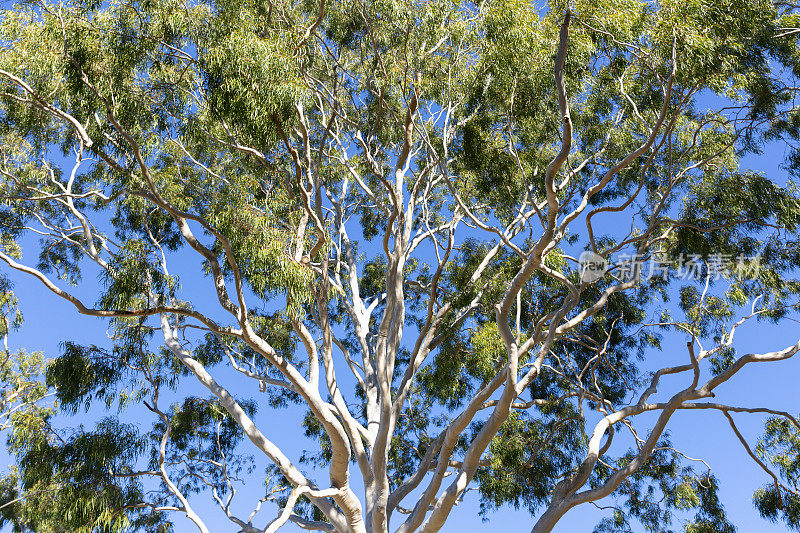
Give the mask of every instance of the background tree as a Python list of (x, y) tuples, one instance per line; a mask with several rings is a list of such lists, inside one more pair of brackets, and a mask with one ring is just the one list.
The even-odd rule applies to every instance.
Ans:
[[(762, 515), (800, 527), (798, 421), (793, 415), (763, 406), (716, 403), (714, 392), (748, 365), (790, 359), (800, 348), (764, 345), (763, 353), (738, 355), (733, 333), (746, 321), (788, 319), (797, 310), (800, 204), (796, 186), (741, 167), (741, 157), (777, 142), (784, 146), (790, 171), (800, 168), (797, 152), (800, 13), (791, 2), (752, 0), (583, 1), (565, 2), (401, 0), (310, 2), (230, 0), (76, 0), (62, 3), (29, 1), (4, 11), (0, 27), (1, 259), (83, 314), (108, 319), (111, 342), (85, 345), (69, 338), (46, 372), (63, 416), (107, 407), (110, 413), (92, 428), (51, 425), (48, 412), (12, 429), (21, 490), (3, 517), (19, 531), (169, 531), (178, 512), (206, 533), (206, 500), (220, 506), (236, 532), (271, 532), (290, 522), (310, 530), (348, 532), (439, 531), (467, 490), (477, 487), (486, 511), (508, 504), (529, 508), (534, 532), (550, 531), (569, 509), (601, 500), (614, 502), (596, 531), (667, 530), (681, 518), (690, 532), (734, 531), (717, 497), (717, 478), (673, 447), (665, 431), (676, 410), (716, 409), (770, 481), (754, 498)], [(297, 424), (313, 448), (298, 458), (269, 439), (270, 415), (295, 403), (306, 413)], [(762, 442), (744, 440), (733, 418), (742, 412), (770, 415)], [(588, 250), (608, 263), (604, 276), (587, 276), (577, 258)], [(250, 483), (251, 455), (269, 460), (266, 488)], [(685, 350), (669, 349), (671, 339), (685, 340)]]
[[(22, 323), (22, 316), (17, 306), (18, 301), (7, 278), (0, 276), (0, 334), (3, 346), (0, 361), (0, 433), (12, 429), (14, 436), (8, 443), (22, 442), (28, 438), (30, 434), (39, 430), (52, 413), (52, 408), (43, 401), (51, 395), (43, 381), (45, 362), (42, 352), (28, 353), (24, 350), (12, 351), (9, 346), (9, 335), (12, 330), (20, 327)], [(9, 472), (4, 472), (0, 480), (0, 525), (15, 521), (9, 517), (17, 517), (24, 513), (25, 498), (20, 491), (20, 472), (18, 468), (12, 467)]]

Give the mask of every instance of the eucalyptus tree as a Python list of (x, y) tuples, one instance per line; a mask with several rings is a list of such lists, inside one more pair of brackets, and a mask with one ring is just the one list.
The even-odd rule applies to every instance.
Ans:
[[(800, 14), (793, 3), (773, 0), (598, 0), (552, 1), (346, 0), (335, 2), (271, 0), (34, 0), (2, 11), (0, 65), (0, 218), (4, 272), (39, 283), (42, 303), (61, 298), (81, 314), (108, 320), (109, 339), (67, 339), (46, 373), (61, 411), (32, 411), (11, 429), (19, 477), (1, 517), (19, 531), (169, 531), (182, 514), (202, 533), (215, 512), (236, 532), (273, 532), (285, 525), (335, 532), (439, 531), (470, 489), (479, 491), (484, 513), (509, 505), (530, 509), (533, 532), (550, 531), (569, 510), (600, 502), (610, 512), (595, 530), (734, 531), (717, 496), (718, 478), (669, 443), (669, 420), (678, 410), (714, 410), (731, 422), (731, 438), (764, 470), (764, 486), (753, 497), (761, 515), (800, 528), (800, 426), (795, 416), (734, 393), (743, 367), (790, 359), (800, 348), (764, 341), (761, 353), (737, 354), (734, 333), (745, 322), (790, 320), (797, 309), (800, 203), (792, 175), (800, 164), (797, 153)], [(776, 146), (787, 155), (787, 180), (747, 168), (743, 157)], [(310, 448), (305, 453), (281, 448), (271, 430), (281, 408)], [(735, 424), (742, 412), (768, 417), (763, 440), (749, 443)], [(105, 409), (109, 416), (70, 430), (71, 414)], [(712, 399), (724, 383), (730, 401)]]
[[(6, 278), (0, 275), (0, 334), (3, 346), (0, 357), (0, 432), (4, 432), (12, 428), (21, 428), (31, 421), (42, 421), (52, 414), (51, 406), (45, 404), (45, 399), (52, 395), (43, 382), (44, 358), (41, 352), (29, 353), (22, 349), (13, 351), (10, 347), (9, 338), (11, 331), (20, 327), (22, 323), (22, 315), (17, 306), (18, 301), (10, 287), (10, 281)], [(4, 472), (0, 478), (0, 521), (4, 521), (5, 516), (18, 515), (24, 498), (17, 490), (19, 483), (19, 470), (13, 465), (8, 472)]]
[(18, 302), (16, 297), (10, 289), (9, 282), (6, 278), (0, 278), (0, 333), (3, 345), (0, 361), (0, 432), (14, 427), (20, 417), (26, 414), (45, 398), (52, 395), (42, 381), (44, 366), (44, 355), (40, 352), (30, 354), (23, 350), (12, 351), (9, 346), (9, 335), (12, 330), (20, 327), (22, 323), (22, 316), (17, 306)]

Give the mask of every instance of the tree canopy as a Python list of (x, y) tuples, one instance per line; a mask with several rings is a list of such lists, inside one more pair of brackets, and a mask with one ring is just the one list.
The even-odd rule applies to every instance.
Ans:
[[(765, 473), (752, 498), (758, 513), (800, 531), (800, 424), (794, 415), (759, 403), (758, 395), (715, 399), (715, 390), (742, 387), (741, 369), (792, 358), (800, 347), (764, 344), (760, 353), (739, 353), (733, 334), (744, 322), (791, 322), (798, 310), (800, 126), (800, 11), (793, 3), (775, 0), (611, 0), (454, 2), (450, 0), (28, 0), (2, 11), (0, 23), (0, 248), (4, 336), (17, 315), (9, 274), (38, 281), (43, 302), (64, 298), (78, 313), (108, 320), (108, 339), (65, 338), (58, 354), (5, 354), (0, 373), (10, 392), (0, 398), (16, 466), (0, 484), (0, 522), (20, 532), (169, 532), (182, 514), (204, 533), (210, 505), (229, 519), (230, 531), (273, 532), (290, 523), (308, 530), (367, 533), (440, 531), (468, 490), (477, 490), (485, 516), (506, 506), (528, 509), (533, 532), (549, 532), (569, 510), (603, 500), (609, 510), (594, 531), (732, 532), (713, 472), (671, 444), (669, 420), (678, 410), (712, 410), (731, 423), (730, 435)], [(293, 416), (306, 451), (281, 449), (270, 431), (275, 416)], [(785, 175), (769, 176), (744, 161), (765, 149), (785, 156)], [(765, 418), (762, 440), (748, 443), (735, 422), (745, 415)], [(88, 412), (92, 423), (74, 424), (74, 415)]]

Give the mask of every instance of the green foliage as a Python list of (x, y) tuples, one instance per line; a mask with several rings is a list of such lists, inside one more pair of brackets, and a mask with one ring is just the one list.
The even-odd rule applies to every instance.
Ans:
[(776, 471), (782, 483), (776, 482), (768, 485), (756, 491), (753, 498), (755, 505), (761, 516), (774, 522), (779, 520), (787, 525), (790, 530), (796, 531), (800, 530), (800, 499), (795, 492), (800, 474), (800, 428), (796, 427), (791, 421), (784, 418), (773, 417), (765, 422), (765, 433), (756, 447), (756, 453)]
[(80, 431), (67, 442), (57, 437), (49, 427), (46, 418), (31, 416), (28, 420), (18, 424), (10, 440), (10, 448), (20, 456), (20, 489), (26, 496), (23, 501), (5, 512), (4, 521), (11, 522), (17, 531), (55, 532), (67, 527), (72, 531), (90, 533), (98, 531), (113, 532), (156, 526), (164, 520), (160, 513), (149, 512), (135, 513), (130, 512), (142, 498), (141, 486), (133, 480), (121, 483), (112, 474), (113, 470), (120, 471), (140, 450), (141, 444), (134, 430), (111, 419), (101, 420), (93, 432)]
[(512, 413), (490, 445), (491, 464), (479, 469), (477, 476), (480, 484), (481, 500), (481, 513), (488, 519), (487, 513), (509, 503), (516, 508), (525, 507), (533, 514), (547, 501), (552, 490), (552, 480), (571, 470), (579, 459), (583, 443), (583, 425), (571, 406), (554, 402), (540, 407), (541, 417)]
[(222, 28), (216, 28), (220, 33), (219, 41), (214, 43), (200, 58), (204, 65), (205, 82), (208, 88), (210, 112), (233, 124), (238, 124), (248, 135), (257, 138), (265, 135), (263, 125), (270, 122), (271, 115), (286, 116), (296, 100), (301, 99), (303, 88), (298, 77), (298, 62), (292, 55), (291, 43), (276, 32), (261, 31), (247, 24), (248, 16), (244, 14), (244, 20), (239, 19), (236, 29), (227, 34)]
[[(663, 440), (656, 449), (647, 464), (626, 480), (618, 491), (621, 505), (615, 507), (614, 516), (601, 521), (595, 529), (595, 533), (618, 531), (635, 532), (634, 521), (641, 523), (645, 531), (657, 533), (673, 531), (670, 527), (680, 517), (694, 511), (694, 516), (689, 520), (682, 520), (684, 533), (735, 533), (736, 529), (728, 520), (718, 497), (719, 484), (716, 478), (708, 472), (703, 474), (697, 473), (693, 467), (683, 465), (682, 456), (671, 447), (668, 440)], [(620, 467), (631, 461), (634, 455), (633, 451), (617, 459)], [(603, 476), (602, 470), (598, 475)]]
[(47, 383), (56, 389), (58, 399), (62, 408), (70, 410), (74, 413), (81, 408), (88, 411), (94, 400), (103, 400), (112, 394), (112, 387), (121, 378), (121, 369), (119, 364), (109, 357), (103, 357), (103, 353), (93, 348), (86, 349), (70, 342), (64, 342), (64, 354), (52, 362), (47, 369)]

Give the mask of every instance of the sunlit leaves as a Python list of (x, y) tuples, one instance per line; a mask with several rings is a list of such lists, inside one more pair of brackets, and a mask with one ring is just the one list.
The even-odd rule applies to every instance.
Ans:
[(784, 417), (772, 417), (765, 423), (765, 433), (756, 447), (756, 453), (773, 468), (779, 477), (781, 484), (775, 483), (769, 484), (754, 493), (754, 503), (762, 516), (772, 521), (782, 520), (793, 531), (800, 531), (800, 498), (796, 494), (800, 472), (800, 430), (788, 419)]
[(220, 42), (213, 45), (201, 58), (204, 63), (211, 111), (231, 123), (242, 127), (248, 135), (255, 135), (272, 121), (272, 115), (285, 116), (295, 101), (302, 97), (303, 88), (298, 79), (298, 65), (286, 40), (274, 34), (259, 34), (246, 26), (223, 37)]
[(145, 512), (136, 518), (124, 510), (142, 500), (141, 488), (135, 480), (124, 480), (119, 484), (113, 475), (113, 471), (121, 471), (141, 449), (141, 442), (132, 428), (109, 418), (100, 421), (94, 431), (81, 430), (68, 441), (59, 438), (44, 419), (30, 414), (30, 424), (17, 424), (11, 440), (11, 449), (20, 455), (20, 488), (29, 496), (15, 509), (16, 513), (2, 517), (23, 531), (57, 532), (65, 526), (79, 533), (91, 533), (98, 530), (116, 532), (132, 527), (155, 526), (163, 520), (159, 513)]
[(559, 405), (555, 403), (543, 410), (542, 417), (530, 417), (526, 414), (512, 413), (490, 445), (491, 464), (480, 469), (478, 475), (482, 497), (482, 513), (509, 503), (517, 508), (525, 507), (533, 513), (545, 502), (552, 489), (552, 481), (570, 470), (579, 456), (582, 445), (582, 424), (569, 405)]

